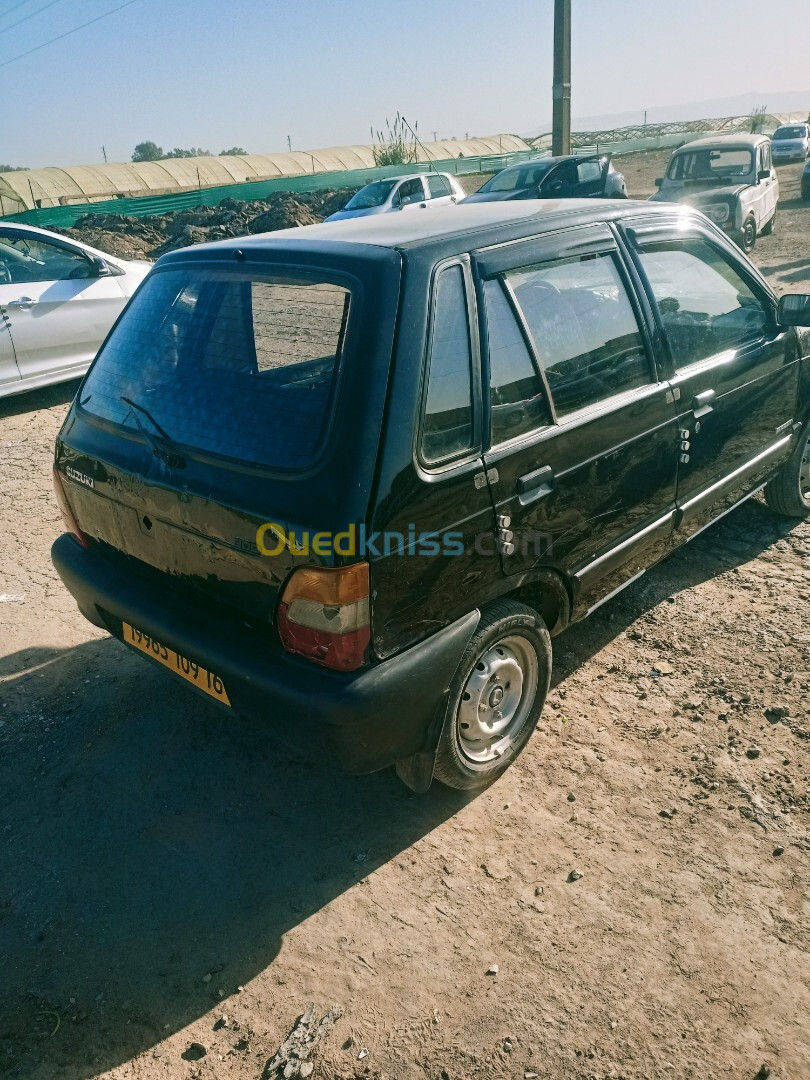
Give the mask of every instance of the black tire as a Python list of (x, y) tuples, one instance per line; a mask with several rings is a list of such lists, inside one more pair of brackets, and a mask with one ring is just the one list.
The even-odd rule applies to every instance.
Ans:
[(756, 221), (752, 214), (744, 223), (742, 233), (740, 240), (740, 246), (745, 253), (749, 254), (753, 251), (756, 244), (757, 235)]
[(777, 211), (775, 210), (773, 215), (769, 222), (762, 228), (762, 236), (770, 236), (774, 234), (776, 230), (777, 218)]
[[(434, 765), (434, 778), (453, 789), (484, 790), (501, 775), (525, 747), (537, 725), (548, 689), (552, 665), (550, 636), (542, 618), (534, 609), (518, 602), (502, 601), (483, 609), (479, 625), (464, 654), (450, 689), (450, 697)], [(498, 707), (505, 703), (511, 716), (504, 720)]]
[(803, 429), (797, 446), (791, 456), (774, 479), (769, 482), (765, 489), (765, 500), (770, 509), (781, 516), (794, 519), (803, 519), (810, 516), (810, 424), (806, 423)]

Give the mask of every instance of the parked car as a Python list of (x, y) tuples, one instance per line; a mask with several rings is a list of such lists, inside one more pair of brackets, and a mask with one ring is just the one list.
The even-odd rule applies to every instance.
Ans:
[(806, 160), (810, 154), (810, 125), (804, 123), (800, 124), (784, 125), (777, 128), (772, 137), (772, 143), (773, 159), (775, 164)]
[(349, 200), (343, 210), (329, 216), (325, 220), (329, 222), (384, 213), (418, 207), (432, 208), (461, 200), (465, 197), (465, 191), (456, 178), (448, 173), (427, 172), (378, 180), (363, 187)]
[(810, 200), (810, 162), (808, 162), (802, 174), (801, 187), (801, 196), (802, 200), (806, 201)]
[(683, 202), (700, 210), (736, 241), (747, 254), (752, 251), (759, 235), (770, 235), (775, 229), (779, 196), (779, 183), (772, 160), (770, 138), (762, 135), (731, 134), (694, 140), (673, 152), (665, 177), (655, 182), (660, 191), (651, 197), (653, 201)]
[(527, 199), (588, 198), (627, 198), (625, 177), (615, 169), (608, 155), (578, 156), (572, 155), (563, 157), (551, 157), (507, 167), (492, 177), (474, 194), (467, 197), (465, 202), (502, 201)]
[(774, 511), (798, 519), (810, 514), (810, 348), (793, 327), (810, 325), (810, 296), (777, 297), (755, 267), (703, 215), (674, 206), (600, 201), (587, 204), (466, 205), (426, 214), (327, 224), (191, 247), (164, 255), (126, 309), (80, 387), (56, 442), (54, 481), (68, 532), (52, 546), (54, 565), (86, 617), (225, 707), (257, 715), (299, 746), (324, 747), (352, 771), (368, 772), (393, 764), (409, 786), (423, 791), (434, 777), (455, 788), (481, 789), (503, 772), (525, 746), (540, 718), (552, 668), (551, 637), (585, 616), (762, 486)]
[(26, 225), (0, 222), (0, 398), (82, 376), (124, 305), (151, 268), (150, 262), (120, 259), (63, 236)]

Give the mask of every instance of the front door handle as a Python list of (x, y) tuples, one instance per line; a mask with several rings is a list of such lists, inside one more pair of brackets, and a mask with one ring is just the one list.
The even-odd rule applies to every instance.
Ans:
[(23, 296), (6, 304), (6, 308), (12, 308), (27, 309), (36, 305), (38, 301), (27, 296)]
[(692, 401), (692, 408), (694, 412), (695, 418), (699, 419), (703, 416), (707, 415), (713, 411), (713, 402), (716, 397), (716, 390), (710, 389), (696, 395)]
[(547, 466), (519, 477), (516, 485), (520, 503), (525, 506), (548, 496), (554, 489), (554, 473), (552, 468)]

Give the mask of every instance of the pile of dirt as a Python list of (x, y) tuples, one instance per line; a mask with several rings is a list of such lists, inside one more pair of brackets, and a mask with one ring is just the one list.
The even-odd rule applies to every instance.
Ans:
[(156, 258), (169, 251), (194, 244), (318, 223), (344, 206), (353, 193), (351, 189), (306, 193), (275, 193), (262, 200), (243, 202), (228, 198), (216, 206), (205, 206), (164, 214), (138, 218), (116, 214), (87, 214), (78, 219), (73, 228), (55, 230), (121, 258)]

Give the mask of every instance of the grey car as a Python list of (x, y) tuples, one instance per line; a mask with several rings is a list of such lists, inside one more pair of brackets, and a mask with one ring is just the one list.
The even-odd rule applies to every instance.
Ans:
[(806, 160), (810, 154), (810, 125), (806, 123), (779, 126), (772, 136), (774, 164), (780, 164)]
[(702, 211), (747, 253), (753, 249), (759, 235), (768, 235), (774, 231), (779, 197), (779, 182), (773, 165), (770, 138), (763, 135), (734, 134), (693, 140), (674, 151), (665, 177), (655, 182), (659, 189), (651, 201), (682, 202)]

